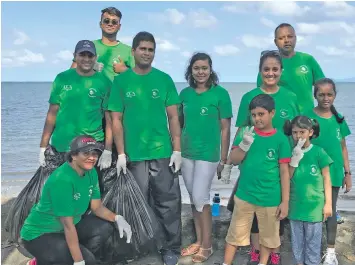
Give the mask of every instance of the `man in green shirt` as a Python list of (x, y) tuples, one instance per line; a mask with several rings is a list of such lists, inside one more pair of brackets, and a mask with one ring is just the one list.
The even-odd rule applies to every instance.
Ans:
[[(83, 134), (89, 135), (99, 141), (104, 141), (104, 135), (102, 121), (105, 118), (110, 119), (108, 112), (106, 112), (109, 93), (112, 82), (101, 73), (93, 71), (93, 67), (96, 60), (96, 50), (93, 42), (87, 40), (83, 40), (78, 42), (75, 48), (74, 56), (77, 63), (77, 68), (67, 70), (57, 75), (53, 83), (49, 101), (50, 104), (45, 123), (41, 139), (39, 160), (41, 167), (46, 165), (44, 153), (51, 139), (51, 144), (58, 152), (63, 153), (69, 151), (70, 142), (77, 136)], [(112, 140), (111, 122), (107, 122), (106, 127), (106, 133), (105, 150), (111, 150)]]
[[(315, 82), (316, 81), (324, 77), (322, 69), (314, 57), (306, 53), (295, 51), (296, 41), (297, 40), (295, 30), (290, 24), (282, 23), (275, 30), (275, 37), (274, 41), (282, 58), (283, 70), (279, 84), (279, 85), (289, 89), (297, 96), (301, 113), (311, 110), (314, 106), (312, 88)], [(257, 86), (259, 87), (262, 82), (260, 73), (257, 78)]]
[[(117, 40), (117, 34), (121, 27), (122, 14), (119, 10), (114, 7), (109, 7), (101, 10), (101, 19), (99, 23), (100, 27), (102, 31), (102, 38), (93, 41), (95, 45), (97, 53), (97, 61), (95, 65), (95, 70), (101, 72), (101, 71), (113, 82), (114, 77), (130, 68), (134, 67), (134, 59), (131, 53), (131, 47)], [(75, 59), (71, 67), (74, 68), (76, 67)]]
[(181, 133), (178, 114), (178, 105), (180, 101), (174, 82), (169, 75), (151, 66), (155, 53), (156, 43), (153, 35), (147, 32), (138, 32), (133, 41), (132, 53), (135, 59), (135, 67), (117, 76), (114, 80), (109, 99), (108, 108), (111, 112), (114, 140), (118, 152), (117, 169), (117, 175), (122, 170), (126, 173), (126, 154), (130, 161), (129, 168), (136, 179), (144, 196), (156, 213), (165, 233), (166, 243), (161, 250), (165, 265), (177, 265), (180, 251), (181, 239), (181, 196), (178, 177), (177, 173), (181, 165), (180, 137)]

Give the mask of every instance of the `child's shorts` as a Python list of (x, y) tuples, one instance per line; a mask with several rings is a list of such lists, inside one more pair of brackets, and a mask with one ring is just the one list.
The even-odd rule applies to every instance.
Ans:
[(280, 222), (276, 215), (277, 207), (263, 207), (254, 205), (242, 200), (235, 196), (234, 197), (234, 208), (231, 221), (226, 238), (226, 242), (231, 245), (238, 246), (246, 246), (250, 245), (250, 233), (252, 224), (255, 212), (258, 220), (259, 230), (259, 243), (264, 246), (268, 248), (275, 248), (279, 247), (281, 243), (280, 241), (279, 230)]

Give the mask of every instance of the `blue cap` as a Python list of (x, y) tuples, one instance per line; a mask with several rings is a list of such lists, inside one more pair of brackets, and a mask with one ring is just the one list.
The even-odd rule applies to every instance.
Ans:
[(75, 53), (79, 53), (84, 52), (86, 51), (91, 53), (96, 56), (96, 50), (95, 46), (93, 42), (88, 40), (82, 40), (78, 42), (75, 48)]

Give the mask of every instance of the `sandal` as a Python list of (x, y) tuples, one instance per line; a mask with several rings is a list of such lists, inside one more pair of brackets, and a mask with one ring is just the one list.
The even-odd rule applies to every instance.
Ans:
[[(198, 253), (193, 256), (192, 261), (192, 262), (197, 263), (202, 263), (206, 261), (210, 258), (213, 253), (213, 251), (212, 247), (206, 249), (200, 248), (198, 252)], [(210, 254), (207, 256), (203, 255), (202, 252), (204, 251), (210, 251)]]
[(199, 245), (195, 243), (192, 244), (187, 247), (183, 249), (182, 248), (181, 255), (183, 257), (190, 256), (195, 254), (198, 253), (201, 246), (202, 245)]

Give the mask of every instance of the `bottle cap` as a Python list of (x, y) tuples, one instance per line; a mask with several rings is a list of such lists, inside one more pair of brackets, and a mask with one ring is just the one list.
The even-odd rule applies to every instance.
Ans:
[(219, 196), (219, 193), (215, 193), (215, 196)]

